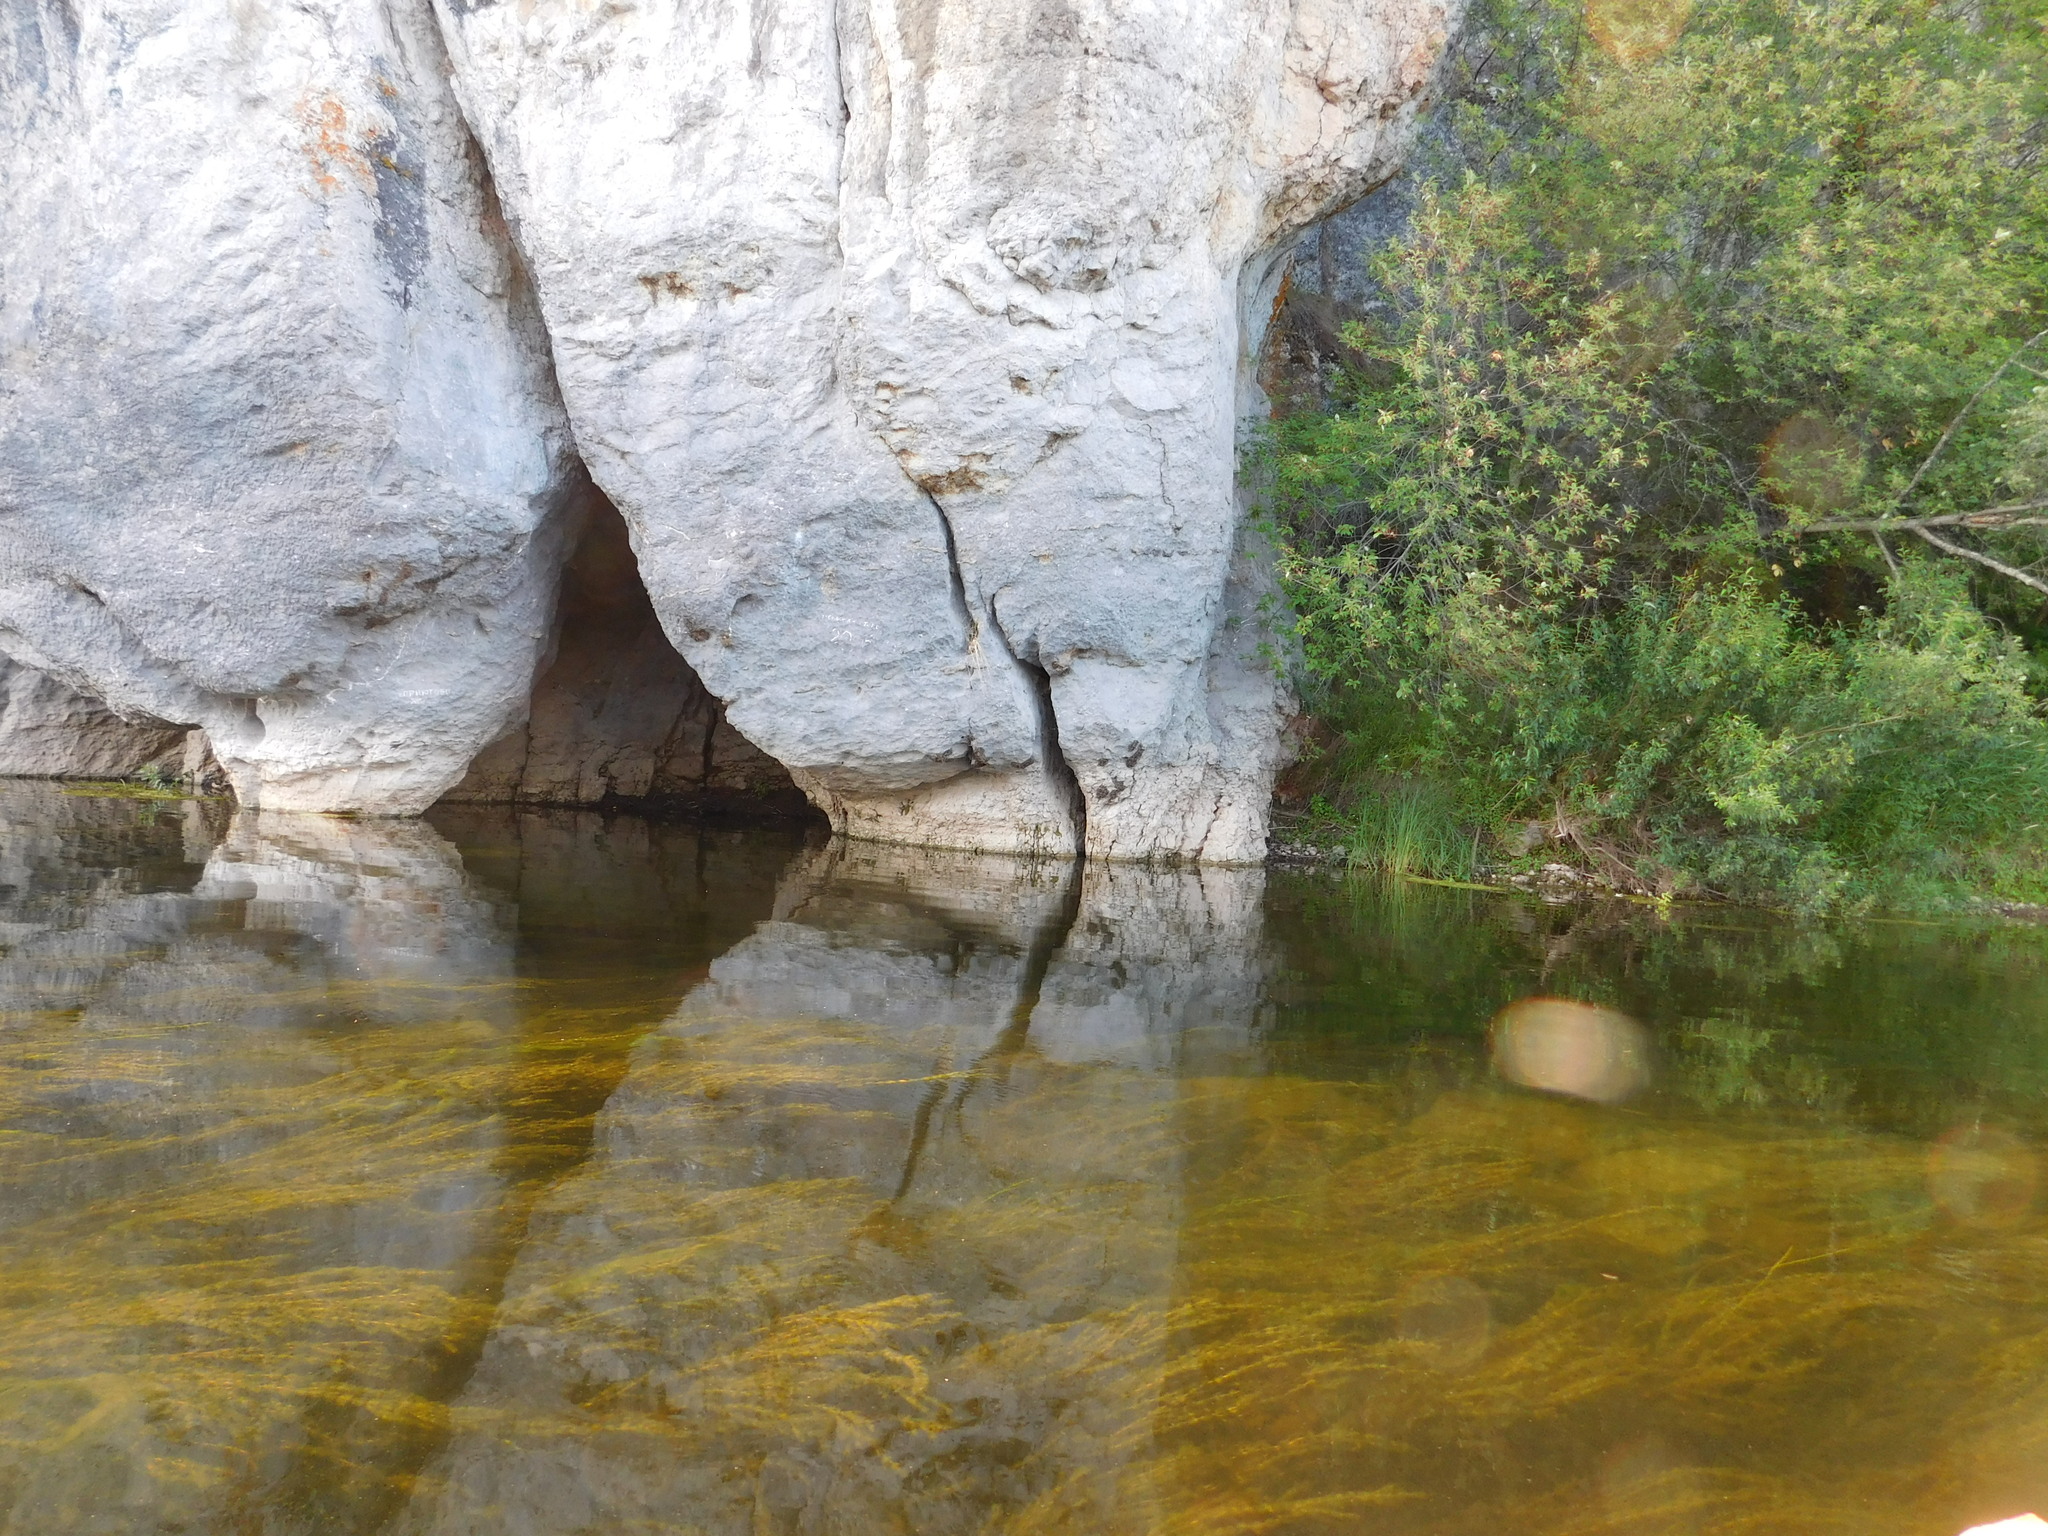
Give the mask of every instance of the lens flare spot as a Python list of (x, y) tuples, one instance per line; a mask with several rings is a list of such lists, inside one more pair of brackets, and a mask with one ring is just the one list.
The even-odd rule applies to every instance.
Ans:
[(1863, 477), (1863, 456), (1860, 442), (1841, 426), (1818, 415), (1803, 412), (1788, 419), (1772, 432), (1764, 444), (1761, 466), (1766, 492), (1774, 502), (1815, 516), (1843, 510), (1854, 498)]
[(1598, 46), (1625, 65), (1651, 60), (1669, 50), (1680, 38), (1692, 14), (1693, 0), (1588, 0), (1586, 15), (1588, 31)]
[(1603, 1461), (1599, 1480), (1602, 1497), (1612, 1524), (1632, 1530), (1655, 1530), (1662, 1536), (1678, 1536), (1700, 1530), (1702, 1513), (1712, 1504), (1712, 1493), (1699, 1469), (1654, 1434), (1615, 1448)]
[(1662, 366), (1684, 342), (1692, 322), (1690, 313), (1678, 296), (1676, 284), (1665, 274), (1652, 274), (1628, 286), (1616, 295), (1613, 333), (1621, 371), (1629, 378), (1644, 376)]
[(1521, 1000), (1503, 1009), (1490, 1026), (1494, 1069), (1504, 1078), (1522, 1086), (1606, 1104), (1619, 1103), (1644, 1090), (1651, 1078), (1647, 1034), (1638, 1023), (1619, 1012), (1572, 1000), (1540, 997)]
[(2038, 1160), (2032, 1149), (2008, 1132), (1996, 1128), (1970, 1126), (1953, 1129), (1938, 1140), (1930, 1150), (1927, 1169), (1928, 1192), (1936, 1205), (1955, 1220), (1978, 1227), (2010, 1227), (2025, 1219), (2033, 1208), (2039, 1180)]
[(1470, 1280), (1457, 1275), (1431, 1275), (1413, 1278), (1398, 1297), (1398, 1336), (1415, 1347), (1438, 1370), (1463, 1371), (1478, 1363), (1491, 1341), (1493, 1324), (1491, 1305), (1483, 1291)]
[(2048, 1532), (2048, 1522), (2033, 1514), (2032, 1513), (1970, 1528), (1960, 1536), (2029, 1536), (2033, 1533)]

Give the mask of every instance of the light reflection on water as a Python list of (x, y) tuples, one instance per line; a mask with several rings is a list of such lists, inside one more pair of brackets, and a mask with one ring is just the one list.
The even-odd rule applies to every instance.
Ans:
[(2048, 1505), (2048, 1238), (2036, 1151), (2048, 1130), (2048, 938), (2032, 930), (1892, 925), (1800, 930), (1753, 917), (1548, 909), (1480, 895), (1239, 872), (1081, 871), (574, 816), (436, 816), (433, 826), (246, 816), (8, 786), (0, 807), (0, 1532), (786, 1533), (805, 1532), (1942, 1532)]

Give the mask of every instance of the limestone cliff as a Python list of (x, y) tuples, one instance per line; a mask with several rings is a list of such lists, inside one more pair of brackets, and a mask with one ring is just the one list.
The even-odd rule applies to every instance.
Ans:
[(146, 0), (142, 5), (0, 0), (0, 649), (131, 716), (203, 727), (244, 802), (271, 808), (413, 813), (428, 806), (521, 711), (546, 634), (562, 554), (557, 503), (573, 462), (541, 328), (451, 92), (432, 15), (364, 0)]
[[(1454, 17), (1436, 0), (631, 0), (605, 5), (413, 0), (0, 0), (0, 650), (131, 717), (204, 728), (245, 803), (407, 814), (446, 792), (584, 798), (671, 776), (688, 753), (620, 752), (606, 733), (691, 720), (692, 740), (752, 743), (854, 835), (966, 848), (1239, 862), (1261, 857), (1284, 698), (1261, 654), (1259, 560), (1243, 546), (1234, 456), (1260, 338), (1296, 232), (1391, 172)], [(595, 675), (549, 627), (584, 470), (622, 515), (653, 612), (681, 661), (600, 668), (608, 706), (576, 694)]]

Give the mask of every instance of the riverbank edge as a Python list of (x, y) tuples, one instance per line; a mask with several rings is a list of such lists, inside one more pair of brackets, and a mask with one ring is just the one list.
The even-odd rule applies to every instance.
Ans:
[[(1506, 872), (1482, 867), (1471, 880), (1451, 880), (1415, 875), (1385, 876), (1403, 883), (1510, 896), (1534, 897), (1548, 905), (1571, 905), (1596, 901), (1617, 901), (1665, 913), (1677, 907), (1719, 908), (1790, 915), (1790, 908), (1696, 894), (1656, 897), (1628, 891), (1570, 865), (1552, 861), (1533, 871)], [(1269, 845), (1267, 868), (1307, 872), (1321, 870), (1334, 874), (1367, 873), (1353, 862), (1350, 852), (1342, 843), (1321, 844), (1274, 838)], [(2048, 925), (2048, 905), (1981, 899), (1974, 904), (1937, 914), (1900, 914), (1879, 910), (1855, 915), (1859, 917), (1932, 922), (1990, 918), (2030, 925)]]

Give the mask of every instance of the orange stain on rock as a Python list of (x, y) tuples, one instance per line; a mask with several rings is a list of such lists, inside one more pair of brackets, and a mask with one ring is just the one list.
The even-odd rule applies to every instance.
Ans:
[(352, 141), (347, 111), (341, 102), (330, 95), (303, 101), (296, 114), (309, 135), (302, 149), (313, 169), (315, 185), (326, 195), (340, 190), (342, 175), (347, 175), (366, 189), (374, 187), (374, 173), (366, 153)]

